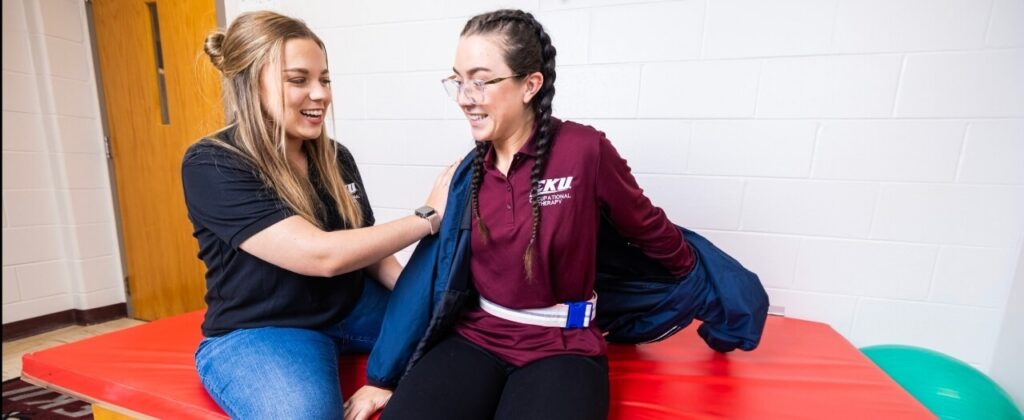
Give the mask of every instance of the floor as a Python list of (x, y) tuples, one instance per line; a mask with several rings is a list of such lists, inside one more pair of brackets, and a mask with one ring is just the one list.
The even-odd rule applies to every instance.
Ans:
[(128, 318), (123, 318), (103, 323), (85, 326), (71, 326), (25, 338), (2, 343), (3, 369), (2, 377), (4, 381), (21, 375), (22, 364), (21, 359), (23, 354), (48, 348), (101, 334), (126, 328), (145, 323), (146, 322)]

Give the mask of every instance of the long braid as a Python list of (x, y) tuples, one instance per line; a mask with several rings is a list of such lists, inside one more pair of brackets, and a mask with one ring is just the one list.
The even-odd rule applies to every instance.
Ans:
[[(464, 26), (461, 36), (496, 33), (504, 36), (505, 60), (514, 73), (524, 75), (540, 71), (544, 79), (543, 84), (531, 101), (530, 105), (534, 112), (536, 131), (534, 138), (537, 155), (531, 174), (530, 200), (532, 212), (531, 238), (524, 253), (523, 259), (525, 272), (528, 280), (533, 278), (533, 263), (540, 223), (540, 207), (537, 196), (540, 181), (547, 162), (550, 145), (554, 134), (551, 127), (552, 105), (555, 92), (554, 84), (556, 76), (555, 67), (556, 51), (549, 36), (540, 23), (529, 13), (518, 10), (505, 9), (475, 16)], [(479, 215), (477, 191), (480, 181), (479, 172), (482, 168), (483, 155), (487, 150), (485, 146), (477, 144), (477, 153), (474, 159), (474, 170), (471, 194), (474, 213), (478, 220), (478, 228), (487, 239), (487, 229)]]
[(488, 150), (487, 142), (477, 142), (474, 156), (472, 164), (471, 193), (471, 202), (473, 215), (477, 220), (476, 225), (485, 245), (489, 240), (489, 230), (480, 215), (479, 206), (479, 187), (482, 181), (483, 163), (484, 157)]
[(556, 51), (548, 35), (540, 23), (528, 15), (534, 24), (541, 47), (542, 57), (542, 64), (541, 71), (544, 77), (543, 85), (531, 103), (534, 107), (537, 131), (535, 139), (537, 155), (531, 174), (531, 184), (530, 199), (533, 219), (532, 223), (531, 238), (524, 255), (524, 266), (528, 279), (532, 278), (533, 257), (541, 219), (539, 203), (537, 197), (540, 180), (548, 159), (548, 154), (553, 136), (551, 127), (552, 105), (555, 92), (554, 82), (556, 77), (555, 66), (555, 59)]

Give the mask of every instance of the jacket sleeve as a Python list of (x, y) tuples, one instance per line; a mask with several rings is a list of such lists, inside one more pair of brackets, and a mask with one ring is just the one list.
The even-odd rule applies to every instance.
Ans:
[(631, 242), (639, 246), (644, 254), (660, 263), (675, 275), (680, 276), (684, 275), (692, 269), (694, 262), (692, 251), (677, 228), (671, 223), (662, 209), (654, 205), (639, 186), (628, 165), (608, 139), (602, 136), (599, 142), (596, 191), (604, 214), (608, 216), (618, 233)]
[(404, 371), (410, 357), (427, 327), (430, 315), (432, 283), (437, 257), (437, 237), (427, 237), (420, 241), (402, 272), (390, 297), (378, 339), (369, 357), (367, 368), (367, 382), (371, 385), (383, 388), (394, 388)]
[(439, 234), (421, 239), (399, 277), (386, 308), (380, 334), (368, 360), (367, 371), (367, 381), (371, 385), (383, 388), (394, 388), (405, 372), (418, 346), (426, 333), (437, 305), (435, 289), (445, 287), (446, 271), (451, 267), (452, 249), (445, 251), (445, 247), (454, 247), (452, 237), (458, 235), (469, 183), (468, 169), (471, 153), (457, 169), (451, 184), (445, 213)]

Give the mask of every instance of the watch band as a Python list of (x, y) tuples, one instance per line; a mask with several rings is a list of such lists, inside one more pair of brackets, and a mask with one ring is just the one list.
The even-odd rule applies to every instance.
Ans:
[(428, 223), (430, 230), (430, 235), (434, 235), (439, 231), (440, 225), (440, 215), (436, 211), (436, 210), (429, 206), (422, 206), (414, 211), (414, 215), (423, 219)]

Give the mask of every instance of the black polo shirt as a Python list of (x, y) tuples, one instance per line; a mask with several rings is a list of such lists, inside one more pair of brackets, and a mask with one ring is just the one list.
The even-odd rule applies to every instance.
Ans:
[[(182, 178), (188, 215), (194, 227), (193, 235), (199, 243), (199, 257), (206, 265), (207, 292), (205, 298), (207, 309), (202, 329), (205, 336), (219, 336), (237, 329), (273, 326), (321, 329), (338, 323), (351, 311), (363, 291), (362, 270), (328, 278), (301, 275), (266, 262), (242, 250), (240, 244), (259, 231), (295, 214), (259, 177), (255, 168), (235, 152), (207, 139), (193, 144), (185, 154), (182, 165)], [(344, 180), (362, 208), (365, 226), (373, 225), (374, 217), (359, 173), (352, 155), (345, 147), (339, 145), (339, 162)], [(324, 212), (318, 216), (328, 232), (349, 228), (338, 215), (336, 206), (320, 182), (314, 182)], [(217, 133), (217, 138), (234, 145), (235, 125)], [(310, 165), (310, 179), (317, 179), (315, 166)]]

